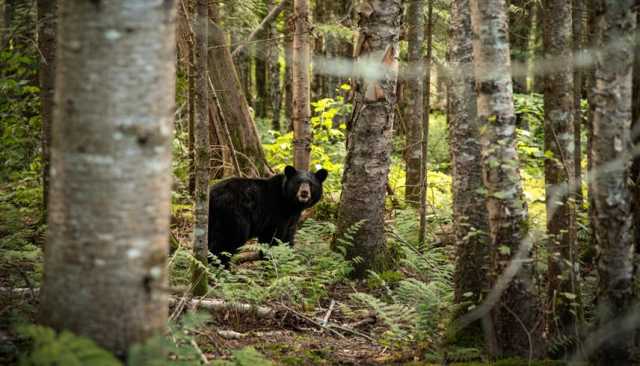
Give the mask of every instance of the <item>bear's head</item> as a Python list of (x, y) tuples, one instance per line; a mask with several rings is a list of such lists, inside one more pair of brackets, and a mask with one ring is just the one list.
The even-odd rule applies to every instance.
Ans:
[(328, 171), (324, 169), (320, 169), (314, 173), (303, 170), (299, 170), (291, 166), (286, 166), (284, 173), (285, 178), (283, 184), (283, 193), (287, 200), (296, 206), (305, 209), (311, 207), (319, 201), (322, 195), (323, 191), (322, 185), (328, 175)]

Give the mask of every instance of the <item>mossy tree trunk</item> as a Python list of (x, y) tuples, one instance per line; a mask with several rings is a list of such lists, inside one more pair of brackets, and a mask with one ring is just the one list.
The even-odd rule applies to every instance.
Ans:
[(166, 326), (168, 301), (165, 289), (167, 284), (166, 261), (168, 247), (171, 188), (171, 144), (175, 106), (176, 14), (172, 1), (159, 6), (154, 2), (138, 0), (117, 0), (101, 2), (62, 0), (59, 4), (59, 26), (54, 120), (52, 134), (50, 199), (44, 269), (45, 273), (40, 297), (40, 321), (59, 330), (66, 329), (89, 338), (123, 358), (131, 345), (142, 342), (152, 335), (162, 333)]
[(365, 1), (358, 9), (360, 30), (354, 53), (356, 64), (354, 69), (359, 69), (358, 63), (363, 63), (370, 67), (377, 66), (378, 71), (377, 78), (355, 78), (353, 88), (354, 98), (353, 113), (348, 125), (347, 154), (342, 182), (342, 191), (338, 212), (337, 237), (341, 237), (353, 224), (366, 220), (354, 236), (353, 245), (346, 250), (349, 258), (359, 257), (363, 259), (356, 264), (353, 275), (361, 278), (367, 275), (367, 269), (379, 269), (385, 252), (384, 220), (385, 198), (390, 162), (390, 154), (392, 146), (394, 111), (397, 105), (396, 94), (400, 29), (402, 14), (402, 0), (384, 0), (382, 1)]
[[(634, 0), (599, 0), (594, 7), (598, 32), (596, 54), (593, 120), (593, 165), (595, 177), (593, 191), (597, 214), (595, 218), (595, 232), (600, 254), (598, 265), (599, 281), (599, 291), (597, 299), (597, 323), (602, 327), (631, 310), (634, 298), (634, 256), (633, 213), (631, 209), (631, 193), (628, 184), (628, 166), (631, 146), (630, 131), (632, 111), (632, 73), (636, 20), (636, 14), (633, 8)], [(605, 341), (600, 350), (599, 358), (600, 364), (630, 364), (634, 342), (633, 332), (620, 331)]]
[(511, 260), (517, 255), (520, 268), (505, 288), (493, 310), (494, 323), (498, 344), (497, 355), (526, 357), (539, 355), (541, 351), (541, 310), (539, 301), (533, 292), (532, 263), (528, 261), (530, 249), (527, 244), (527, 209), (523, 196), (518, 157), (515, 145), (515, 117), (514, 113), (506, 9), (504, 0), (471, 0), (473, 33), (473, 53), (478, 94), (477, 109), (481, 133), (483, 180), (487, 190), (487, 208), (489, 219), (493, 261), (493, 269), (497, 275), (503, 275)]

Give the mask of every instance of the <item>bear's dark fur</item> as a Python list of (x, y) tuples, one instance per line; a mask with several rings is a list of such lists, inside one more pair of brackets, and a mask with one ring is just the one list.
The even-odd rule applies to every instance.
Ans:
[(233, 254), (248, 240), (257, 236), (259, 243), (275, 244), (275, 239), (293, 244), (298, 221), (302, 211), (314, 205), (320, 200), (323, 190), (322, 184), (329, 173), (324, 168), (312, 173), (287, 166), (284, 173), (265, 179), (231, 178), (215, 184), (210, 190), (208, 248), (226, 265), (230, 258), (220, 253), (225, 252)]

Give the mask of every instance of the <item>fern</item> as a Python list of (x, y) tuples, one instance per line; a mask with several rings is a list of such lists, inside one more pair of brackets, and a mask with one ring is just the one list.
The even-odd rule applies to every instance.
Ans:
[(18, 327), (18, 331), (24, 336), (30, 338), (33, 342), (32, 347), (30, 352), (21, 356), (19, 364), (25, 366), (83, 365), (114, 366), (121, 364), (111, 353), (98, 346), (89, 338), (77, 336), (68, 331), (64, 331), (58, 334), (52, 329), (47, 327), (36, 325), (26, 325)]
[(560, 355), (568, 352), (574, 349), (578, 343), (578, 339), (573, 335), (562, 334), (558, 334), (550, 340), (549, 345), (549, 352), (552, 354)]
[(387, 335), (391, 340), (408, 340), (412, 336), (410, 331), (417, 318), (416, 313), (413, 309), (402, 304), (386, 303), (375, 297), (366, 293), (358, 292), (350, 295), (352, 299), (359, 301), (375, 312), (389, 328)]

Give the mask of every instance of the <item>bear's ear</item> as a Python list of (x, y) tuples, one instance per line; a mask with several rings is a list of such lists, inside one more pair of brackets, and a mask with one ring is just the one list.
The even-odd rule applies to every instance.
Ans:
[(285, 168), (284, 172), (286, 177), (289, 178), (290, 178), (297, 174), (297, 170), (294, 167), (287, 165)]
[(317, 171), (316, 171), (315, 175), (318, 180), (320, 183), (324, 182), (328, 175), (328, 171), (325, 169), (321, 169)]

